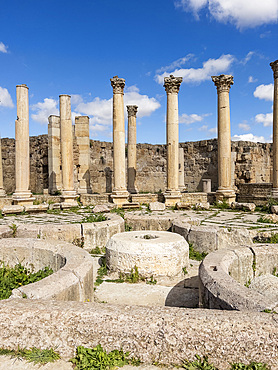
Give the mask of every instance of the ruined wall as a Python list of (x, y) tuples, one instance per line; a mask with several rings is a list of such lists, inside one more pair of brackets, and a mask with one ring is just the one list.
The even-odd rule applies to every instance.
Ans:
[[(270, 183), (272, 179), (271, 159), (272, 155), (271, 144), (244, 142), (232, 142), (232, 170), (234, 177), (232, 183), (236, 185), (247, 183)], [(179, 144), (184, 148), (184, 159), (185, 183), (190, 191), (202, 191), (202, 179), (208, 178), (212, 179), (212, 191), (216, 191), (218, 182), (217, 169), (217, 139), (198, 141)], [(166, 187), (166, 145), (137, 144), (137, 186), (140, 192), (155, 192), (164, 191)], [(109, 142), (91, 141), (90, 149), (91, 161), (90, 167), (91, 185), (93, 193), (111, 192), (113, 184), (113, 144)], [(44, 188), (48, 188), (48, 135), (41, 135), (36, 137), (30, 137), (30, 184), (32, 193), (42, 193)], [(15, 146), (14, 139), (4, 138), (2, 142), (2, 148), (4, 187), (8, 195), (15, 190)], [(78, 148), (74, 139), (74, 165), (78, 167)], [(75, 167), (75, 177), (77, 171)]]

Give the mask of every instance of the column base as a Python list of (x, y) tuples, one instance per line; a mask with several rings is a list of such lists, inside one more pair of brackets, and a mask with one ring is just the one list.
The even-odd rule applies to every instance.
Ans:
[(271, 193), (271, 197), (274, 198), (278, 198), (278, 188), (272, 188)]
[(60, 198), (62, 203), (66, 204), (70, 207), (74, 207), (79, 205), (78, 204), (76, 200), (77, 196), (76, 191), (74, 190), (63, 190), (61, 195)]
[(117, 208), (121, 208), (122, 206), (128, 202), (129, 195), (128, 191), (124, 190), (120, 191), (115, 190), (114, 192), (113, 190), (111, 197), (113, 201), (113, 203), (117, 205)]
[(188, 188), (184, 185), (180, 185), (182, 186), (179, 186), (179, 190), (181, 193), (186, 191), (187, 189)]
[(230, 189), (218, 189), (216, 192), (216, 202), (221, 201), (225, 201), (230, 205), (234, 202), (236, 201), (236, 195), (234, 190)]
[(128, 188), (127, 191), (131, 194), (138, 194), (138, 190), (135, 188)]
[(180, 202), (182, 196), (179, 190), (166, 190), (166, 192), (164, 194), (165, 201), (165, 205), (166, 207), (170, 207), (174, 206), (179, 202)]
[(7, 195), (4, 189), (0, 189), (0, 197), (2, 198), (7, 196)]
[(21, 191), (15, 191), (12, 196), (14, 206), (15, 205), (33, 205), (33, 201), (35, 200), (35, 197), (33, 197), (31, 191), (27, 190), (29, 191), (25, 191), (19, 192)]

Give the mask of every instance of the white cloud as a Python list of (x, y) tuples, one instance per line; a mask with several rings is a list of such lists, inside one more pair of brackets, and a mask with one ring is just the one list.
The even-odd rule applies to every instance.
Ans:
[(1, 107), (13, 108), (14, 106), (12, 99), (7, 89), (5, 88), (0, 87), (0, 107), (3, 106)]
[(159, 74), (166, 71), (176, 69), (174, 68), (178, 68), (185, 64), (185, 63), (193, 58), (194, 58), (194, 54), (190, 54), (192, 53), (188, 54), (184, 57), (180, 58), (177, 60), (173, 62), (169, 65), (164, 67), (162, 67), (156, 71), (156, 74)]
[(208, 133), (216, 134), (217, 132), (217, 127), (213, 127), (215, 128), (212, 128), (208, 130), (210, 132)]
[(55, 100), (50, 98), (45, 98), (43, 102), (40, 102), (31, 106), (31, 110), (35, 112), (35, 113), (31, 115), (31, 118), (35, 121), (40, 123), (41, 124), (48, 124), (48, 117), (51, 115), (59, 115), (59, 111), (57, 107), (58, 103), (59, 102)]
[(191, 115), (183, 114), (180, 116), (179, 117), (179, 123), (189, 124), (202, 121), (205, 115), (189, 114)]
[(0, 52), (4, 53), (8, 53), (8, 47), (2, 42), (0, 42)]
[(256, 52), (251, 51), (249, 52), (248, 53), (245, 58), (240, 61), (240, 63), (244, 65), (248, 63), (248, 62), (252, 57), (255, 53)]
[(263, 123), (264, 128), (265, 127), (272, 126), (273, 122), (273, 113), (268, 113), (266, 114), (257, 114), (255, 117), (255, 121), (259, 123)]
[(175, 76), (183, 77), (183, 82), (188, 83), (200, 83), (206, 80), (211, 80), (211, 75), (215, 75), (226, 72), (230, 67), (235, 60), (234, 56), (229, 54), (225, 54), (227, 55), (223, 55), (217, 59), (209, 59), (203, 63), (203, 68), (177, 69), (170, 72), (165, 72), (161, 74), (156, 74), (155, 79), (158, 83), (163, 84), (165, 76), (169, 76), (171, 73)]
[(240, 29), (248, 27), (253, 27), (270, 23), (277, 23), (278, 17), (278, 4), (277, 0), (200, 0), (176, 0), (174, 4), (178, 7), (182, 7), (184, 11), (192, 11), (198, 19), (198, 13), (201, 9), (205, 8), (217, 21), (226, 23), (229, 22), (236, 25), (236, 27)]
[(253, 93), (254, 97), (264, 100), (271, 101), (273, 100), (274, 86), (275, 85), (271, 84), (265, 85), (264, 84), (257, 86), (257, 87)]
[(243, 131), (249, 131), (250, 129), (250, 125), (249, 125), (245, 122), (240, 123), (238, 125), (239, 129), (241, 129)]
[(248, 81), (248, 83), (253, 83), (257, 82), (257, 78), (256, 80), (253, 76), (249, 76)]
[[(107, 136), (111, 137), (112, 114), (113, 102), (113, 98), (107, 100), (105, 99), (96, 98), (90, 102), (84, 102), (81, 96), (75, 96), (75, 99), (78, 103), (74, 109), (81, 114), (87, 114), (90, 118), (90, 129), (94, 136), (101, 132)], [(140, 118), (150, 115), (162, 105), (158, 102), (155, 98), (140, 94), (139, 89), (135, 86), (130, 86), (125, 89), (124, 101), (124, 105), (138, 105), (138, 110), (137, 117)], [(127, 112), (125, 107), (125, 117)]]
[(260, 142), (264, 143), (268, 141), (262, 136), (256, 136), (251, 133), (248, 134), (239, 135), (235, 135), (231, 138), (233, 142), (234, 141), (247, 141), (256, 142)]
[(204, 125), (202, 126), (197, 130), (200, 131), (208, 131), (208, 125)]

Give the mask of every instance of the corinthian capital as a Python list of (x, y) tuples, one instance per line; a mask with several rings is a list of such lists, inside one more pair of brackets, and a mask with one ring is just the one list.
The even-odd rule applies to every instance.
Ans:
[(119, 76), (114, 76), (114, 77), (110, 79), (112, 88), (113, 88), (113, 93), (116, 94), (124, 94), (123, 90), (124, 90), (125, 83), (125, 79), (121, 78), (117, 77)]
[(136, 117), (138, 106), (134, 105), (127, 105), (126, 108), (127, 106), (128, 117), (134, 116)]
[(175, 77), (172, 75), (168, 76), (170, 77), (164, 77), (164, 85), (163, 85), (165, 89), (166, 93), (178, 93), (183, 79), (182, 77)]
[(273, 71), (274, 77), (274, 79), (278, 78), (278, 60), (275, 61), (270, 63), (270, 65)]
[(220, 92), (225, 91), (229, 92), (231, 85), (233, 85), (233, 76), (231, 75), (226, 75), (222, 74), (218, 76), (211, 76), (212, 80), (217, 88), (217, 92), (219, 93)]

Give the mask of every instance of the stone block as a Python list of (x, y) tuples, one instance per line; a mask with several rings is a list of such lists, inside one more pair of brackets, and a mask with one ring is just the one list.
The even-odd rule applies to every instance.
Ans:
[(232, 202), (231, 204), (231, 208), (234, 209), (238, 209), (240, 210), (254, 212), (256, 207), (257, 206), (253, 203), (244, 203)]
[(150, 201), (149, 206), (150, 211), (164, 211), (166, 207), (165, 208), (165, 203), (155, 202), (151, 202)]
[(271, 208), (271, 212), (275, 214), (278, 214), (278, 205), (272, 205)]
[(46, 212), (47, 211), (49, 206), (47, 205), (49, 204), (40, 204), (38, 205), (26, 205), (24, 206), (25, 212), (32, 213), (42, 212)]
[(102, 205), (97, 205), (93, 208), (93, 212), (96, 213), (101, 213), (110, 212), (110, 208), (106, 205), (104, 204)]
[(188, 237), (188, 242), (192, 243), (195, 250), (199, 252), (207, 252), (215, 251), (217, 248), (217, 229), (211, 227), (199, 226), (195, 226), (193, 225), (190, 230)]
[(24, 206), (18, 205), (12, 205), (10, 206), (4, 206), (2, 209), (2, 213), (3, 215), (12, 214), (18, 214), (22, 212), (24, 212)]

